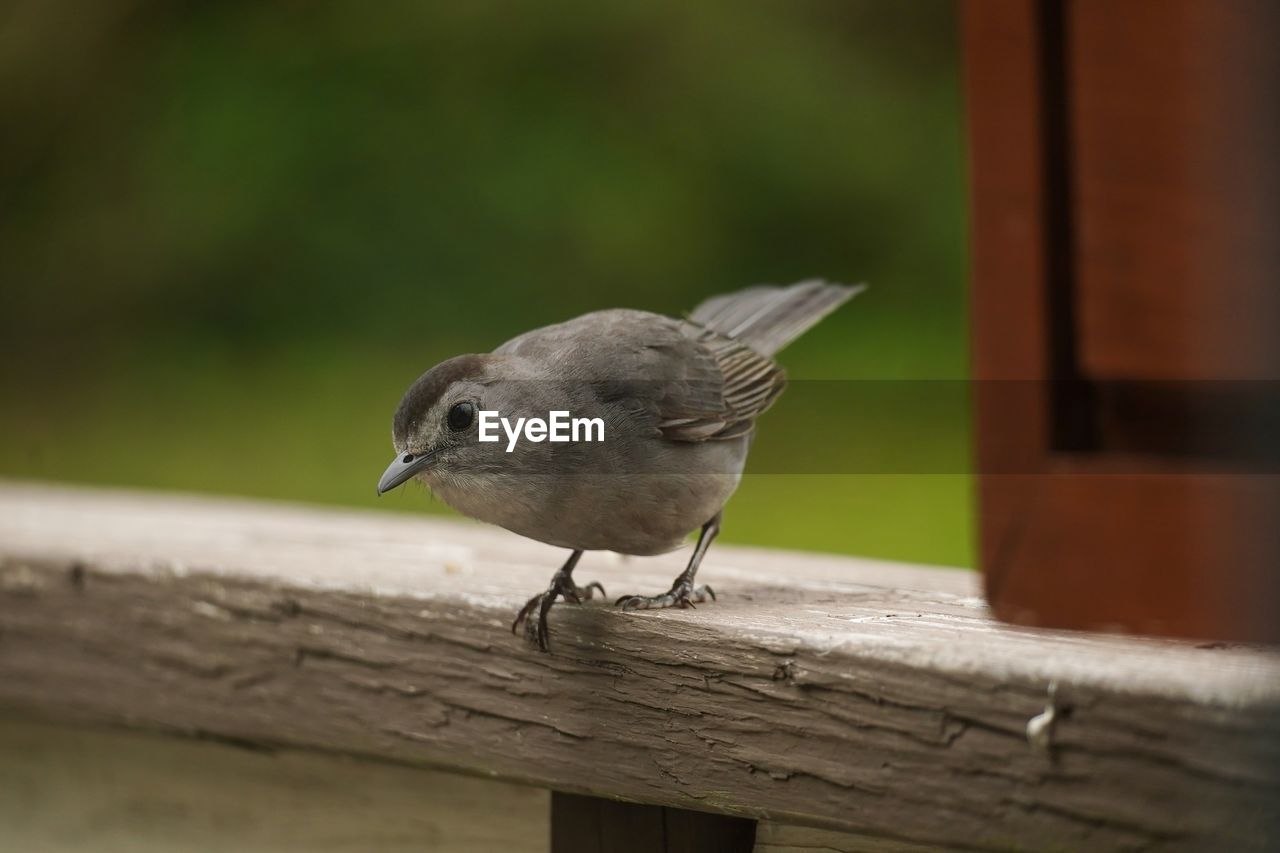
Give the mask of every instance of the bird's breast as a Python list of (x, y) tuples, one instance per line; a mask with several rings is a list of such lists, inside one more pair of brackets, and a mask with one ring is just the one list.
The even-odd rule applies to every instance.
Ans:
[(508, 468), (428, 474), (425, 478), (435, 494), (454, 509), (471, 518), (498, 525), (523, 536), (560, 547), (588, 550), (609, 550), (625, 554), (652, 555), (678, 548), (687, 536), (719, 512), (739, 484), (746, 453), (746, 439), (696, 444), (679, 444), (655, 440), (648, 453), (627, 465), (595, 466), (583, 463), (571, 469), (548, 473), (545, 466), (526, 468), (514, 463)]

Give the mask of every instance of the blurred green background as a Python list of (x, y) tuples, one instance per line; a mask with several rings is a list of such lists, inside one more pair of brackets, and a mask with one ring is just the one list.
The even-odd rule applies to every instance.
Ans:
[[(449, 512), (418, 489), (374, 498), (374, 484), (390, 456), (389, 420), (404, 388), (431, 363), (460, 352), (488, 350), (522, 330), (600, 308), (626, 306), (679, 314), (714, 292), (814, 276), (871, 283), (873, 288), (782, 355), (792, 379), (959, 380), (966, 375), (964, 176), (955, 24), (950, 0), (804, 0), (800, 2), (296, 3), (22, 0), (0, 3), (0, 407), (0, 476), (230, 493), (404, 511)], [(954, 405), (941, 414), (827, 411), (802, 394), (786, 395), (762, 421), (762, 452), (785, 460), (790, 435), (874, 448), (890, 443), (951, 459), (935, 473), (751, 474), (726, 512), (725, 540), (959, 565), (971, 564), (967, 410)]]

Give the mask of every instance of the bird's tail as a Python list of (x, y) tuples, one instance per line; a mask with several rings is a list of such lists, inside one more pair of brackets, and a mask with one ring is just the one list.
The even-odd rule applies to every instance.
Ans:
[(771, 356), (785, 347), (839, 306), (867, 287), (863, 285), (831, 284), (821, 280), (809, 280), (788, 286), (755, 286), (731, 293), (714, 296), (701, 303), (689, 316), (691, 321), (740, 342), (762, 355)]

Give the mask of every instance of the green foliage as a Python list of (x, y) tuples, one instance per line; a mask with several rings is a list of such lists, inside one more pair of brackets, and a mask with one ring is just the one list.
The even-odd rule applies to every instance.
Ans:
[[(782, 356), (793, 378), (954, 379), (965, 376), (964, 241), (961, 118), (950, 2), (648, 3), (199, 4), (189, 7), (106, 0), (89, 16), (68, 2), (19, 2), (0, 59), (0, 103), (7, 129), (0, 144), (0, 186), (7, 203), (0, 225), (0, 330), (7, 357), (0, 371), (0, 471), (7, 475), (238, 493), (373, 506), (373, 484), (389, 454), (389, 417), (405, 385), (436, 360), (458, 352), (486, 350), (524, 329), (602, 307), (631, 306), (679, 314), (710, 293), (813, 276), (872, 283), (873, 289)], [(785, 470), (789, 436), (818, 432), (874, 449), (904, 440), (950, 461), (932, 474), (816, 475), (819, 464), (748, 478), (726, 515), (725, 539), (959, 564), (970, 562), (964, 406), (923, 422), (908, 407), (857, 420), (784, 399), (760, 432), (768, 471)], [(375, 503), (398, 510), (442, 509), (423, 495), (405, 492)]]

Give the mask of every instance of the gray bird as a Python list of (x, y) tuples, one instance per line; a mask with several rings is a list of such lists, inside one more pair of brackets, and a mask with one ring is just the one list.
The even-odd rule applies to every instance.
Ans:
[[(708, 586), (695, 584), (696, 571), (720, 527), (722, 509), (740, 481), (756, 420), (785, 388), (785, 373), (770, 357), (864, 288), (808, 281), (785, 287), (760, 286), (709, 298), (684, 321), (638, 310), (606, 309), (520, 335), (487, 354), (464, 354), (439, 363), (416, 380), (403, 397), (392, 421), (396, 456), (378, 482), (379, 495), (415, 477), (458, 512), (572, 552), (546, 591), (532, 597), (514, 619), (513, 634), (523, 622), (531, 642), (549, 651), (548, 612), (557, 598), (578, 603), (605, 589), (598, 583), (576, 586), (571, 574), (585, 550), (606, 550), (633, 555), (656, 555), (679, 547), (693, 530), (701, 528), (691, 559), (668, 591), (654, 596), (629, 595), (616, 600), (623, 610), (691, 606), (715, 595)], [(603, 440), (554, 442), (526, 432), (524, 440), (480, 441), (482, 423), (497, 413), (514, 424), (519, 417), (546, 419), (554, 410), (603, 423)]]

